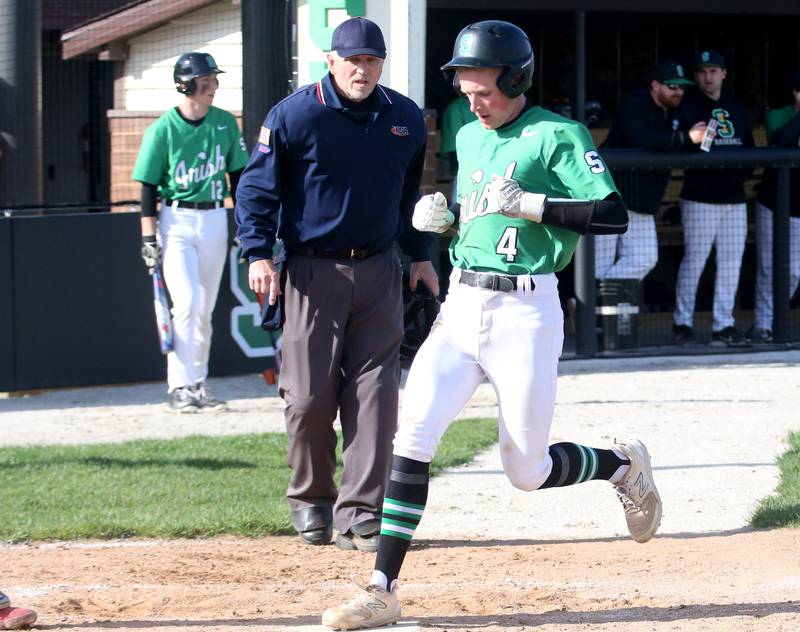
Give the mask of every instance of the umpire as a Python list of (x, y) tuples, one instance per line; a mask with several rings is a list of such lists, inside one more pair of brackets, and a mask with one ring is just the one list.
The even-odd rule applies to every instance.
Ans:
[[(295, 528), (307, 544), (328, 544), (336, 526), (338, 548), (376, 551), (386, 479), (389, 472), (398, 408), (399, 349), (403, 333), (400, 259), (393, 247), (396, 240), (411, 259), (410, 286), (414, 289), (420, 279), (438, 296), (438, 279), (430, 261), (430, 238), (412, 229), (410, 219), (418, 194), (425, 154), (427, 130), (420, 110), (409, 98), (378, 84), (386, 55), (383, 33), (375, 23), (361, 17), (347, 20), (335, 29), (327, 59), (329, 73), (319, 82), (301, 87), (270, 110), (237, 191), (236, 218), (244, 255), (249, 259), (249, 285), (274, 303), (281, 293), (285, 313), (279, 393), (284, 400), (291, 476), (287, 492)], [(336, 435), (333, 426), (338, 411), (342, 427), (344, 470), (339, 491), (334, 483)], [(287, 258), (282, 279), (271, 259), (276, 236), (285, 242)]]

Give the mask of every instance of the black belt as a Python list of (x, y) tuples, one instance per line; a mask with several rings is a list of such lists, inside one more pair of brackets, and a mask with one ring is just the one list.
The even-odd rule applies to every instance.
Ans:
[[(492, 273), (475, 272), (466, 270), (462, 270), (460, 274), (459, 283), (474, 287), (478, 287), (495, 291), (509, 292), (517, 290), (517, 277)], [(534, 289), (535, 285), (531, 279), (531, 289)]]
[(302, 246), (298, 247), (292, 247), (289, 249), (291, 254), (309, 257), (345, 260), (363, 260), (386, 251), (386, 248), (343, 249), (339, 250), (330, 250)]
[(175, 201), (171, 200), (165, 200), (165, 204), (172, 206), (175, 202), (179, 208), (187, 208), (197, 210), (208, 210), (218, 208), (222, 206), (222, 204), (218, 202), (193, 202), (178, 200)]

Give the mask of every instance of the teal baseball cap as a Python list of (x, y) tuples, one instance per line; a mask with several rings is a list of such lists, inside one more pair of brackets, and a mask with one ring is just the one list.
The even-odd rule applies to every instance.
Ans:
[(651, 72), (651, 79), (666, 85), (678, 85), (683, 86), (694, 85), (693, 81), (687, 79), (682, 65), (670, 60), (665, 60), (656, 65)]

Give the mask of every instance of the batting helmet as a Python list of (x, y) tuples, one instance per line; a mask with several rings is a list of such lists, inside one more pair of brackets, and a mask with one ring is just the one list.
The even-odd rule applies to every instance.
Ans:
[(438, 300), (423, 282), (418, 282), (416, 290), (412, 291), (408, 285), (409, 279), (409, 272), (404, 270), (403, 277), (404, 324), (404, 334), (400, 349), (400, 361), (405, 364), (410, 363), (419, 348), (427, 337), (439, 311), (440, 304)]
[(195, 78), (213, 74), (220, 74), (226, 72), (219, 69), (214, 59), (210, 54), (198, 52), (189, 52), (181, 55), (176, 63), (174, 67), (173, 76), (176, 88), (179, 93), (190, 95), (194, 93), (196, 89)]
[(441, 67), (448, 79), (452, 78), (454, 88), (460, 93), (456, 71), (459, 67), (490, 68), (498, 67), (503, 69), (497, 79), (497, 85), (501, 92), (511, 98), (517, 97), (531, 87), (534, 69), (534, 58), (530, 40), (523, 30), (511, 23), (497, 20), (489, 20), (471, 24), (461, 30), (455, 41), (452, 58), (448, 63)]

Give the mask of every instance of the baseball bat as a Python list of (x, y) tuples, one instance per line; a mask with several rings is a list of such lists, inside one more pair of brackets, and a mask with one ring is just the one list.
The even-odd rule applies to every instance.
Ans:
[(174, 350), (174, 334), (169, 305), (165, 286), (161, 272), (160, 266), (156, 266), (152, 271), (155, 313), (160, 345), (162, 354), (166, 354)]

